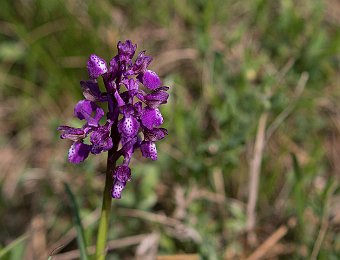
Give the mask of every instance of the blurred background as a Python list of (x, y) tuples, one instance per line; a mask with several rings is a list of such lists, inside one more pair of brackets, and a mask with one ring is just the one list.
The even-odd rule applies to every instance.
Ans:
[(158, 143), (159, 160), (155, 162), (144, 159), (137, 151), (132, 162), (133, 181), (128, 184), (122, 199), (113, 201), (108, 259), (153, 259), (157, 256), (187, 254), (180, 259), (296, 259), (338, 259), (340, 250), (340, 158), (340, 1), (334, 0), (226, 1), (222, 0), (126, 1), (104, 1), (56, 0), (16, 1), (2, 0), (0, 7), (0, 259), (45, 259), (53, 253), (52, 259), (78, 259), (79, 255), (69, 201), (62, 182), (68, 183), (77, 199), (88, 245), (94, 245), (104, 182), (106, 154), (94, 156), (78, 166), (67, 162), (68, 140), (60, 140), (56, 127), (61, 124), (76, 125), (80, 123), (73, 118), (73, 107), (82, 96), (79, 81), (87, 78), (86, 62), (89, 55), (94, 53), (108, 60), (117, 53), (116, 44), (120, 40), (130, 39), (155, 59), (150, 67), (160, 75), (165, 85), (170, 86), (170, 101), (161, 108), (170, 136)]

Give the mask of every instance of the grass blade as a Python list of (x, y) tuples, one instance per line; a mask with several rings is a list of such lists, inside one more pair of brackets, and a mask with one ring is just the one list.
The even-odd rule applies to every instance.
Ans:
[(72, 213), (74, 222), (77, 232), (77, 240), (80, 252), (81, 259), (86, 260), (88, 259), (87, 249), (86, 242), (84, 234), (84, 230), (81, 221), (79, 214), (79, 208), (74, 195), (71, 190), (68, 184), (64, 182), (64, 186), (67, 196), (68, 196), (71, 203)]
[(26, 240), (28, 236), (26, 235), (28, 234), (25, 234), (21, 236), (16, 239), (8, 245), (2, 249), (0, 251), (0, 259), (1, 259), (8, 253), (13, 250), (25, 240)]

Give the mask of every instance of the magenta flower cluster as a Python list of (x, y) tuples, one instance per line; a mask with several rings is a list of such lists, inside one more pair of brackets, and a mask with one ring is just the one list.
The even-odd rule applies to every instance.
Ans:
[[(71, 139), (73, 143), (68, 154), (69, 161), (73, 163), (79, 163), (85, 160), (90, 154), (98, 154), (112, 149), (115, 141), (120, 144), (120, 149), (114, 152), (112, 158), (116, 160), (123, 155), (123, 163), (115, 168), (112, 174), (113, 180), (112, 197), (119, 199), (126, 184), (131, 178), (131, 171), (129, 165), (133, 152), (139, 148), (143, 156), (157, 161), (157, 151), (155, 142), (164, 138), (167, 134), (167, 129), (159, 127), (163, 124), (163, 118), (158, 106), (167, 102), (168, 96), (168, 87), (164, 86), (156, 73), (147, 69), (152, 60), (151, 56), (146, 56), (144, 51), (140, 52), (135, 60), (133, 59), (137, 46), (133, 44), (129, 39), (123, 43), (119, 42), (117, 46), (119, 52), (108, 64), (105, 60), (94, 54), (90, 55), (87, 65), (89, 80), (79, 82), (85, 99), (78, 102), (74, 109), (74, 116), (85, 122), (82, 128), (75, 128), (61, 125), (58, 129), (61, 133), (61, 139)], [(100, 123), (106, 113), (98, 104), (107, 102), (108, 110), (104, 123)], [(98, 82), (101, 76), (105, 87), (105, 91), (100, 90)]]

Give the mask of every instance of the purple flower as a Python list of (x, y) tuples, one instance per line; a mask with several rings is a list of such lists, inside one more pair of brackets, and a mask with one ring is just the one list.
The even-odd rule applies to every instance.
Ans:
[(143, 51), (139, 53), (137, 58), (133, 66), (133, 71), (135, 74), (144, 73), (146, 69), (151, 62), (153, 58), (145, 55), (145, 51)]
[(117, 166), (115, 170), (114, 169), (113, 179), (114, 177), (114, 182), (112, 190), (112, 197), (118, 199), (122, 198), (121, 197), (121, 193), (125, 187), (127, 182), (130, 181), (131, 177), (131, 170), (128, 166), (124, 165), (120, 165), (122, 166)]
[(129, 64), (135, 53), (137, 46), (138, 45), (133, 45), (131, 41), (130, 40), (126, 40), (125, 43), (120, 42), (119, 41), (117, 46), (118, 48), (118, 54), (120, 62), (125, 64)]
[(94, 154), (98, 154), (104, 151), (107, 151), (111, 149), (113, 145), (113, 142), (110, 136), (110, 133), (112, 122), (111, 123), (107, 123), (106, 125), (98, 127), (95, 131), (93, 131), (90, 137), (90, 140), (92, 144), (91, 152)]
[[(74, 142), (70, 148), (68, 157), (70, 162), (75, 163), (79, 163), (83, 161), (88, 157), (89, 153), (97, 154), (102, 152), (111, 149), (113, 145), (112, 138), (110, 137), (110, 133), (112, 122), (108, 122), (103, 126), (98, 126), (96, 127), (90, 126), (86, 123), (82, 128), (74, 128), (66, 126), (61, 126), (56, 129), (62, 132), (60, 137), (63, 139), (68, 139)], [(90, 134), (90, 144), (84, 144), (83, 141)]]
[[(157, 160), (156, 142), (162, 139), (168, 134), (166, 129), (160, 127), (163, 123), (163, 117), (159, 109), (161, 105), (167, 103), (169, 95), (166, 91), (170, 89), (162, 84), (160, 77), (153, 71), (147, 69), (153, 58), (146, 55), (144, 51), (139, 52), (137, 58), (133, 60), (137, 47), (129, 40), (117, 43), (118, 54), (111, 59), (108, 65), (105, 60), (94, 54), (90, 55), (87, 64), (89, 79), (79, 82), (85, 99), (78, 102), (74, 109), (74, 116), (85, 122), (81, 128), (76, 128), (65, 126), (58, 127), (61, 139), (68, 139), (73, 142), (68, 154), (69, 161), (73, 163), (79, 163), (85, 160), (90, 153), (97, 154), (111, 150), (112, 163), (122, 156), (123, 160), (121, 165), (116, 166), (112, 173), (113, 183), (111, 194), (113, 198), (119, 199), (127, 183), (131, 178), (131, 170), (129, 166), (133, 153), (139, 148), (144, 157)], [(99, 122), (104, 118), (105, 113), (99, 103), (106, 103), (108, 112), (106, 113), (105, 124)], [(106, 91), (100, 91), (98, 81), (101, 77)], [(117, 146), (121, 147), (119, 151), (114, 150)]]
[(151, 158), (153, 160), (157, 160), (157, 153), (156, 144), (154, 142), (148, 141), (143, 141), (141, 145), (141, 151), (143, 156), (147, 158)]

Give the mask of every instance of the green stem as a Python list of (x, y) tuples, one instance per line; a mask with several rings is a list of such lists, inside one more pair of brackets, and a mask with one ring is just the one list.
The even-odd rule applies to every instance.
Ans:
[(113, 183), (112, 176), (113, 169), (114, 169), (116, 164), (116, 160), (112, 161), (113, 155), (117, 150), (119, 141), (117, 138), (118, 134), (117, 127), (112, 127), (111, 134), (114, 144), (112, 148), (108, 151), (107, 167), (105, 183), (101, 213), (100, 221), (99, 223), (97, 240), (96, 247), (96, 260), (104, 260), (106, 255), (106, 247), (108, 230), (109, 226), (111, 206), (112, 197), (111, 196), (111, 191)]

